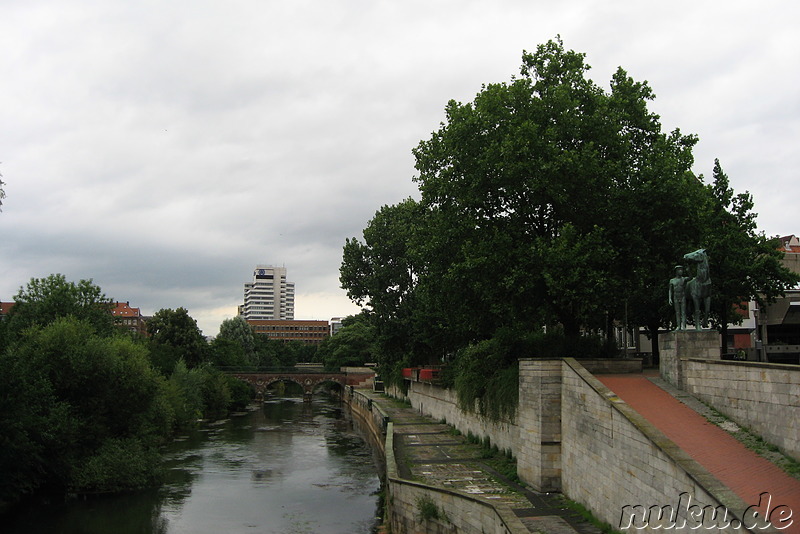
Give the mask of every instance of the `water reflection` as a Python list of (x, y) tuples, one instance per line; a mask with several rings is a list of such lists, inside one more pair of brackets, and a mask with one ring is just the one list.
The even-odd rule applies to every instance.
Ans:
[(379, 482), (372, 452), (354, 431), (351, 423), (337, 403), (316, 397), (313, 403), (304, 403), (299, 399), (274, 399), (248, 413), (211, 425), (176, 440), (166, 455), (167, 481), (160, 489), (133, 494), (74, 502), (23, 511), (11, 520), (9, 533), (17, 534), (86, 533), (156, 534), (240, 532), (277, 533), (370, 533), (374, 528)]

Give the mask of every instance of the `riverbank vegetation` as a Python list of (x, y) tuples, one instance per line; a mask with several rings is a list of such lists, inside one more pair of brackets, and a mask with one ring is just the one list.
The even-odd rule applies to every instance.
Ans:
[(160, 479), (160, 447), (178, 431), (197, 424), (198, 419), (224, 416), (228, 411), (243, 409), (253, 395), (249, 385), (212, 368), (208, 363), (208, 348), (193, 319), (182, 309), (157, 311), (151, 338), (140, 338), (115, 328), (108, 298), (89, 279), (72, 284), (59, 274), (43, 279), (35, 279), (19, 291), (9, 317), (0, 324), (0, 473), (0, 503), (11, 503), (33, 493), (98, 493), (123, 491), (153, 485)]
[[(621, 68), (612, 75), (608, 90), (588, 78), (584, 54), (566, 49), (559, 37), (537, 47), (534, 53), (523, 52), (520, 73), (509, 82), (484, 85), (471, 103), (448, 102), (445, 121), (413, 150), (420, 197), (381, 207), (358, 238), (346, 239), (339, 280), (351, 299), (363, 307), (373, 330), (383, 380), (401, 385), (401, 368), (428, 364), (449, 366), (449, 384), (457, 389), (461, 403), (498, 418), (509, 412), (514, 399), (491, 399), (488, 382), (499, 386), (514, 379), (507, 370), (520, 357), (565, 356), (590, 357), (610, 350), (617, 327), (644, 327), (656, 348), (659, 329), (672, 325), (674, 313), (667, 302), (667, 284), (685, 253), (705, 248), (713, 275), (711, 325), (723, 331), (729, 322), (742, 321), (735, 309), (752, 300), (769, 301), (797, 283), (799, 277), (782, 266), (776, 243), (757, 231), (750, 194), (733, 192), (718, 160), (710, 183), (692, 172), (695, 135), (663, 131), (659, 116), (647, 108), (655, 94), (646, 82), (636, 81)], [(544, 343), (534, 343), (530, 335), (547, 331)]]

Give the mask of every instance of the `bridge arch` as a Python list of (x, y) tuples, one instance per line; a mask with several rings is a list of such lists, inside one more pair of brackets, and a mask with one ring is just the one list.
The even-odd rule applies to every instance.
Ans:
[(304, 373), (276, 372), (274, 373), (234, 373), (234, 376), (249, 383), (254, 386), (257, 396), (263, 398), (268, 388), (277, 382), (286, 382), (298, 384), (303, 390), (304, 400), (310, 401), (315, 390), (325, 383), (332, 383), (336, 384), (343, 389), (347, 384), (347, 377), (346, 373)]

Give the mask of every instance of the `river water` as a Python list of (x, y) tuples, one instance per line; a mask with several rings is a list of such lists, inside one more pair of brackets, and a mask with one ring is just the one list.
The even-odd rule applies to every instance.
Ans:
[(131, 494), (28, 507), (0, 519), (4, 525), (1, 531), (10, 534), (219, 534), (225, 533), (284, 534), (316, 533), (341, 534), (371, 533), (375, 531), (380, 482), (372, 449), (362, 440), (342, 405), (326, 397), (316, 396), (311, 404), (296, 398), (273, 399), (245, 414), (209, 425), (175, 441), (166, 453), (167, 481), (161, 488)]

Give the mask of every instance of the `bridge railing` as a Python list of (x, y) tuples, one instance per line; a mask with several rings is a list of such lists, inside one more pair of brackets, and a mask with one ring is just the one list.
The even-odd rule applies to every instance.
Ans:
[(285, 374), (328, 374), (341, 372), (338, 368), (334, 369), (326, 369), (323, 367), (304, 367), (272, 367), (250, 366), (216, 366), (216, 369), (226, 373), (246, 373)]

